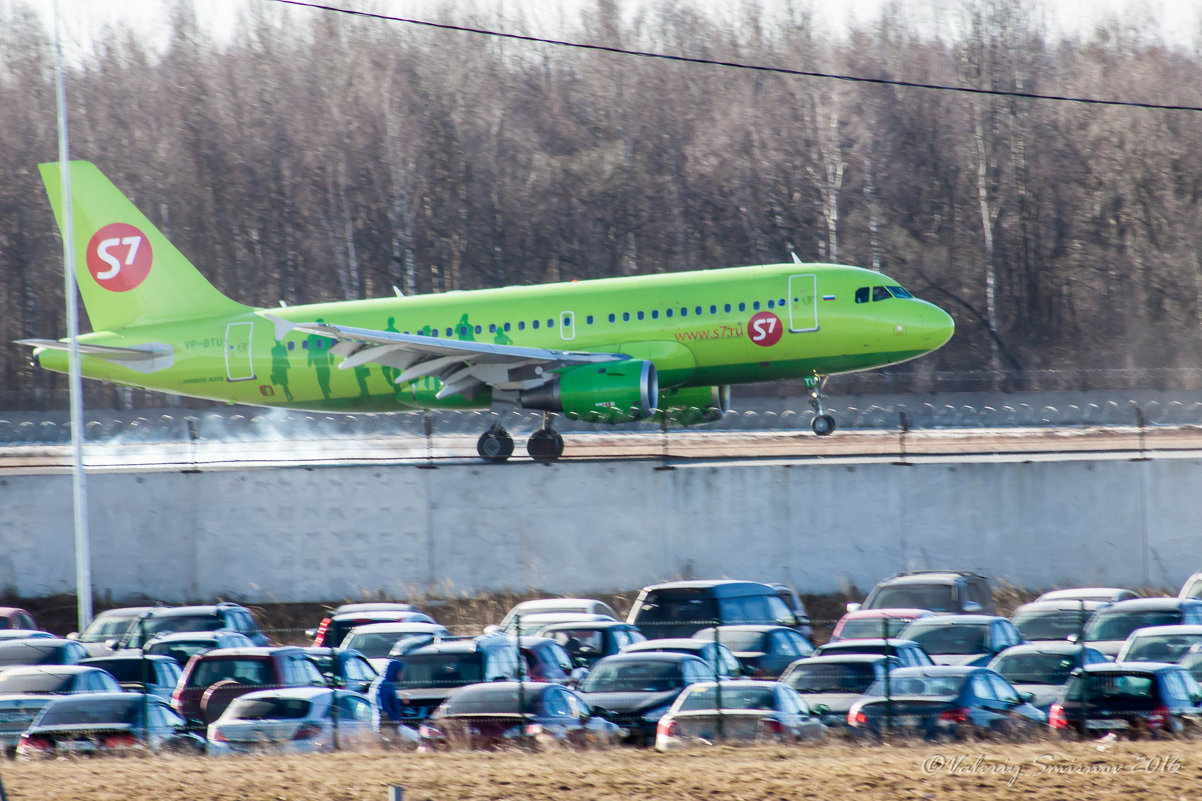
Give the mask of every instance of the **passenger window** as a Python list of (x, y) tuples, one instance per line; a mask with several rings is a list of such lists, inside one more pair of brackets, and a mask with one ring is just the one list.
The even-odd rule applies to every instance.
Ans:
[(525, 321), (519, 321), (518, 324), (518, 330), (521, 331), (525, 329)]
[(680, 310), (680, 316), (685, 318), (688, 314), (688, 309), (683, 307)]
[(651, 318), (654, 319), (658, 319), (659, 314), (658, 310), (652, 310), (651, 314)]
[(746, 309), (746, 303), (741, 301), (738, 305), (738, 310), (743, 313)]
[(608, 321), (613, 324), (616, 320), (616, 318), (615, 314), (611, 313), (608, 316)]
[[(552, 319), (548, 319), (546, 323), (546, 327), (549, 328), (553, 328), (554, 326), (554, 320)], [(570, 321), (569, 319), (569, 323), (570, 325)]]
[(769, 300), (767, 303), (767, 308), (769, 309), (773, 309), (775, 304), (773, 300)]
[(892, 296), (886, 288), (882, 286), (877, 286), (872, 288), (872, 301), (880, 301), (891, 298)]
[(1021, 703), (1017, 694), (1009, 683), (999, 676), (990, 676), (990, 680), (999, 699), (1006, 703), (1015, 704)]
[(703, 314), (703, 309), (701, 306), (697, 306), (696, 308), (695, 306), (695, 314), (699, 316)]
[(592, 325), (594, 321), (593, 314), (592, 316), (591, 314), (586, 316), (586, 324), (588, 325)]
[(755, 301), (752, 305), (752, 309), (758, 311), (760, 308), (760, 303), (759, 301)]
[(536, 319), (532, 321), (532, 328), (537, 330), (540, 326), (540, 321)]
[(629, 312), (624, 312), (623, 315), (623, 320), (624, 322), (628, 322), (630, 320), (630, 316)]
[(505, 323), (504, 324), (504, 331), (508, 333), (511, 329), (511, 323), (507, 322)]
[(780, 632), (773, 632), (773, 648), (778, 653), (789, 656), (797, 656), (799, 655), (792, 641)]
[(670, 308), (665, 311), (665, 314), (667, 318), (671, 318), (673, 315), (673, 309)]
[(980, 698), (987, 700), (999, 700), (995, 691), (991, 684), (983, 674), (979, 674), (973, 678), (972, 687), (974, 694)]
[(870, 298), (870, 287), (860, 287), (855, 292), (855, 303), (860, 304), (869, 302)]
[(544, 693), (544, 711), (547, 715), (555, 717), (569, 717), (571, 713), (567, 700), (562, 693), (554, 689), (550, 689)]
[(731, 312), (732, 308), (731, 304), (727, 303), (728, 304), (724, 304), (724, 311), (727, 313)]
[(645, 315), (643, 311), (639, 311), (638, 313), (637, 311), (637, 319), (641, 321), (642, 319), (643, 321)]

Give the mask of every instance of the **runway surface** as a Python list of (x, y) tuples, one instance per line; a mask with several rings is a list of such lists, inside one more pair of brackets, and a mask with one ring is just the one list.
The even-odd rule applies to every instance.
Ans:
[[(659, 433), (568, 433), (562, 464), (590, 460), (655, 461), (679, 468), (724, 463), (894, 463), (913, 464), (976, 461), (1028, 461), (1202, 458), (1202, 429), (1191, 427), (1085, 427), (1064, 428), (927, 429), (912, 431), (848, 430), (826, 437), (794, 431), (696, 431)], [(89, 443), (84, 448), (84, 466), (91, 472), (214, 470), (286, 466), (483, 464), (476, 454), (474, 434), (429, 437), (409, 436), (291, 440), (205, 440), (159, 443)], [(69, 472), (72, 462), (70, 445), (17, 445), (0, 448), (0, 474)], [(525, 453), (524, 438), (519, 435), (510, 465), (533, 462)]]

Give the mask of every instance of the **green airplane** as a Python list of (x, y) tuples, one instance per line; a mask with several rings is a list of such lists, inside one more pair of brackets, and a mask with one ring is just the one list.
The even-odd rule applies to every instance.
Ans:
[[(374, 412), (437, 409), (543, 410), (545, 424), (527, 440), (528, 454), (543, 461), (561, 457), (565, 443), (550, 424), (555, 412), (590, 421), (615, 423), (666, 416), (686, 424), (719, 418), (728, 408), (730, 384), (803, 378), (815, 412), (814, 433), (829, 435), (836, 425), (821, 403), (827, 376), (900, 363), (933, 351), (951, 339), (955, 324), (940, 307), (915, 298), (882, 273), (843, 265), (791, 263), (409, 296), (260, 309), (241, 304), (220, 293), (94, 164), (75, 160), (70, 166), (76, 280), (94, 331), (78, 337), (82, 375), (111, 383), (233, 403), (328, 412)], [(28, 339), (38, 365), (67, 373), (69, 340)], [(513, 438), (496, 424), (478, 438), (478, 454), (502, 462), (513, 454)], [(64, 225), (60, 165), (39, 165), (59, 227)]]

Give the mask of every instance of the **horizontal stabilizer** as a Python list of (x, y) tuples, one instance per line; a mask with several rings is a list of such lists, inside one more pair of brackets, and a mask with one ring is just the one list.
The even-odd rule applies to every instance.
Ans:
[[(149, 343), (133, 347), (120, 347), (78, 343), (79, 354), (94, 357), (125, 366), (143, 373), (150, 373), (172, 366), (174, 350), (171, 345), (163, 343)], [(67, 352), (71, 349), (69, 342), (58, 340), (34, 339), (17, 340), (17, 343), (35, 348)]]

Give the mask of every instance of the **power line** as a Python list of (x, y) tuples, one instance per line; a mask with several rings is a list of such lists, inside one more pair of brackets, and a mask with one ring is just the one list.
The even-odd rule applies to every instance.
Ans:
[(1135, 101), (988, 89), (811, 71), (626, 49), (610, 46), (580, 43), (400, 17), (343, 8), (298, 0), (269, 0), (277, 3), (379, 20), (545, 45), (549, 45), (628, 56), (800, 77), (816, 78), (858, 83), (991, 96), (1158, 110), (1202, 112), (1201, 106), (1163, 104)]

